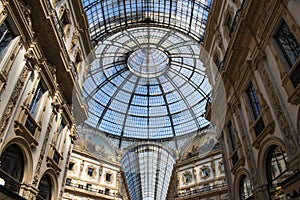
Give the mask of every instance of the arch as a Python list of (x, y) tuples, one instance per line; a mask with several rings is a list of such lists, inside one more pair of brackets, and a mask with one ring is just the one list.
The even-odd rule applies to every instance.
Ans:
[(284, 150), (286, 150), (286, 147), (284, 143), (280, 138), (276, 137), (273, 136), (264, 141), (260, 146), (260, 149), (258, 153), (258, 157), (256, 158), (260, 158), (257, 161), (257, 169), (260, 169), (260, 171), (258, 171), (259, 183), (263, 185), (265, 185), (268, 183), (268, 179), (267, 181), (265, 170), (264, 170), (266, 165), (267, 155), (269, 151), (272, 146), (276, 145), (280, 147)]
[(172, 155), (175, 159), (177, 155), (175, 151), (171, 148), (161, 143), (154, 142), (148, 141), (139, 141), (141, 142), (136, 142), (131, 145), (127, 146), (129, 147), (124, 148), (124, 152), (123, 157), (128, 152), (133, 149), (138, 148), (140, 146), (156, 146), (161, 148), (165, 150), (171, 155)]
[[(58, 182), (56, 173), (54, 169), (47, 169), (43, 174), (39, 180), (38, 189), (42, 183), (43, 185), (42, 181), (49, 181), (49, 182), (51, 185), (51, 195), (49, 199), (46, 198), (46, 200), (54, 200), (58, 199), (58, 193), (59, 195), (58, 186)], [(37, 200), (41, 199), (41, 200), (43, 199), (38, 197), (40, 196), (37, 196)]]
[(236, 175), (234, 181), (234, 183), (233, 194), (237, 194), (238, 196), (237, 200), (238, 199), (241, 199), (240, 194), (240, 183), (242, 179), (242, 178), (246, 176), (249, 180), (251, 184), (252, 184), (250, 180), (250, 174), (247, 169), (243, 168), (241, 168), (237, 170)]
[(201, 156), (205, 155), (215, 148), (217, 143), (218, 143), (217, 138), (217, 133), (212, 129), (209, 128), (199, 132), (193, 137), (186, 142), (180, 152), (180, 156), (179, 154), (181, 160), (191, 157), (195, 156), (195, 154)]
[(16, 145), (20, 148), (22, 155), (23, 153), (24, 161), (23, 177), (22, 182), (30, 182), (33, 176), (33, 158), (30, 146), (27, 141), (23, 138), (18, 136), (19, 137), (14, 137), (13, 139), (9, 140), (4, 144), (2, 149), (1, 154), (2, 155), (6, 148), (10, 146), (11, 145)]
[(81, 127), (83, 128), (78, 128), (78, 133), (80, 137), (81, 143), (80, 147), (83, 149), (87, 150), (97, 156), (106, 157), (106, 158), (115, 157), (117, 156), (117, 152), (116, 148), (113, 143), (100, 132), (100, 131), (93, 128), (85, 127)]
[[(270, 196), (268, 197), (272, 196), (272, 192), (270, 193), (269, 187), (271, 187), (268, 179), (269, 174), (267, 172), (267, 165), (269, 158), (270, 151), (275, 147), (279, 147), (283, 150), (282, 151), (286, 152), (286, 147), (284, 143), (280, 138), (272, 136), (265, 141), (264, 141), (260, 147), (261, 147), (257, 158), (259, 158), (257, 161), (258, 165), (257, 169), (261, 169), (258, 172), (258, 177), (259, 177), (258, 181), (260, 185), (262, 185), (266, 186), (266, 190), (264, 191)], [(288, 156), (287, 159), (288, 161)]]
[(1, 164), (1, 169), (0, 173), (5, 182), (5, 187), (9, 190), (17, 193), (20, 191), (20, 187), (23, 179), (24, 173), (24, 161), (25, 159), (23, 154), (18, 152), (22, 151), (21, 150), (19, 146), (15, 144), (10, 144), (12, 145), (7, 146), (3, 152), (0, 158)]

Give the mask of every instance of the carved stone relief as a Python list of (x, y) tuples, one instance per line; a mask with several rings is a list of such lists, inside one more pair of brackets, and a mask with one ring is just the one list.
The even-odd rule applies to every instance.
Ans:
[(33, 31), (32, 22), (31, 15), (32, 9), (29, 5), (25, 4), (25, 2), (23, 1), (19, 1), (22, 11), (26, 19), (28, 25), (30, 29), (30, 30), (34, 36), (35, 32)]
[(25, 66), (19, 78), (13, 91), (9, 101), (3, 115), (1, 116), (0, 121), (0, 143), (2, 142), (3, 134), (8, 124), (8, 122), (11, 116), (12, 111), (14, 108), (20, 95), (22, 89), (24, 85), (24, 83), (29, 73), (29, 71)]
[(279, 128), (280, 128), (286, 142), (286, 146), (289, 153), (289, 157), (292, 161), (294, 157), (297, 156), (298, 148), (296, 142), (295, 144), (296, 139), (293, 135), (294, 130), (292, 130), (287, 121), (287, 119), (281, 107), (280, 102), (274, 87), (273, 84), (270, 79), (267, 71), (261, 61), (260, 64), (259, 70), (261, 74), (263, 82), (265, 86), (270, 98), (273, 105), (273, 109), (275, 116), (276, 116), (279, 123)]
[(39, 181), (40, 173), (40, 172), (43, 160), (45, 156), (46, 146), (48, 143), (49, 136), (52, 128), (52, 125), (51, 125), (54, 118), (54, 114), (52, 113), (45, 135), (42, 146), (39, 158), (36, 169), (34, 175), (33, 181), (32, 183), (36, 188)]

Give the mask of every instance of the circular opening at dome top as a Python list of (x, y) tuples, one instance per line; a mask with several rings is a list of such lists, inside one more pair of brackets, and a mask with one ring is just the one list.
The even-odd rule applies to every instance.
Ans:
[(143, 48), (137, 50), (130, 54), (127, 61), (127, 65), (130, 71), (139, 76), (149, 78), (155, 77), (159, 76), (165, 72), (169, 65), (169, 58), (167, 54), (160, 50), (153, 48)]

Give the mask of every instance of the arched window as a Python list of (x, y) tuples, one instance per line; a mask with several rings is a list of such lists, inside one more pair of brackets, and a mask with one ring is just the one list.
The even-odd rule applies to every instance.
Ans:
[(0, 161), (1, 162), (0, 175), (5, 181), (5, 187), (12, 191), (17, 192), (19, 192), (20, 185), (22, 181), (24, 172), (24, 157), (20, 148), (20, 147), (15, 144), (14, 144), (7, 147), (1, 156)]
[(43, 176), (40, 181), (38, 188), (39, 192), (37, 196), (36, 200), (51, 200), (52, 194), (51, 196), (52, 192), (52, 185), (49, 175), (48, 176), (47, 174)]
[(245, 175), (243, 175), (240, 181), (239, 190), (240, 199), (243, 200), (245, 200), (252, 195), (252, 186), (247, 176)]
[(281, 147), (277, 146), (272, 146), (269, 151), (267, 155), (266, 166), (266, 172), (268, 183), (268, 187), (269, 191), (273, 191), (272, 189), (276, 187), (279, 183), (278, 180), (284, 177), (281, 176), (287, 171), (287, 157), (286, 153)]

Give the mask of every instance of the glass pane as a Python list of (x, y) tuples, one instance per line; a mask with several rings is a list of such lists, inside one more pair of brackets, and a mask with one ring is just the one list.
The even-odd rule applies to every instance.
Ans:
[(293, 34), (290, 30), (286, 23), (283, 21), (275, 36), (275, 38), (277, 41), (290, 67), (292, 67), (300, 55), (300, 48), (298, 43)]
[(261, 109), (260, 107), (258, 98), (256, 92), (252, 83), (250, 83), (250, 85), (247, 90), (247, 94), (249, 99), (252, 111), (255, 119), (260, 115)]
[(2, 55), (5, 49), (13, 38), (13, 36), (7, 26), (5, 22), (3, 22), (0, 27), (0, 56)]

